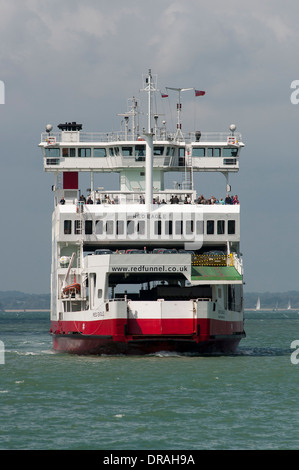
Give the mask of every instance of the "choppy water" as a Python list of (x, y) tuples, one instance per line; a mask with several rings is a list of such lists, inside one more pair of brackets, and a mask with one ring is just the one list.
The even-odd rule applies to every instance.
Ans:
[(66, 355), (53, 352), (49, 330), (48, 313), (0, 313), (0, 340), (5, 344), (5, 363), (0, 365), (0, 449), (137, 450), (299, 449), (299, 365), (291, 363), (291, 342), (299, 339), (299, 315), (297, 311), (280, 312), (251, 312), (246, 314), (246, 339), (242, 341), (236, 355), (205, 357), (162, 353), (143, 357), (107, 356), (87, 357)]

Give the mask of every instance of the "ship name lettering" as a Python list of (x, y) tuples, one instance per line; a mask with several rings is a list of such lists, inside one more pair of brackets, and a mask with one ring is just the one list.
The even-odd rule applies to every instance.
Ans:
[(147, 461), (148, 465), (155, 464), (163, 464), (161, 465), (168, 464), (172, 465), (175, 464), (175, 465), (182, 464), (180, 465), (189, 464), (195, 464), (195, 462), (192, 455), (176, 454), (178, 455), (172, 455), (165, 454), (167, 455), (156, 454), (158, 455), (149, 454), (148, 457)]
[(103, 316), (106, 314), (102, 311), (100, 312), (93, 312), (93, 317), (98, 317)]

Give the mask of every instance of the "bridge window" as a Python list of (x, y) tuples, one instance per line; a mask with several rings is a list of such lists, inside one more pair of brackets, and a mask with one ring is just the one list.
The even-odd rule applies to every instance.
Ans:
[(65, 157), (75, 157), (76, 155), (76, 149), (74, 148), (62, 148), (62, 156)]
[(78, 151), (78, 157), (91, 157), (91, 149), (89, 148), (79, 148)]
[(145, 159), (146, 152), (145, 147), (145, 145), (136, 145), (135, 148), (135, 160), (138, 161), (144, 161)]
[(46, 148), (45, 150), (47, 158), (48, 157), (59, 157), (60, 155), (60, 149), (58, 148)]
[(175, 152), (175, 148), (173, 147), (167, 147), (167, 150), (166, 155), (169, 156), (174, 156)]
[(131, 147), (122, 147), (122, 155), (125, 157), (134, 155), (133, 154), (133, 147), (129, 146)]
[(205, 155), (205, 150), (207, 149), (203, 148), (192, 148), (192, 156), (197, 157), (204, 157)]
[(207, 151), (207, 156), (210, 157), (220, 157), (220, 153), (221, 149), (218, 147), (214, 148), (208, 148)]
[(223, 148), (223, 157), (236, 157), (238, 152), (238, 149), (236, 148)]
[(154, 146), (154, 152), (153, 150), (154, 155), (158, 156), (162, 156), (164, 151), (164, 147), (162, 146)]
[(106, 149), (104, 148), (94, 148), (93, 153), (94, 157), (106, 157)]

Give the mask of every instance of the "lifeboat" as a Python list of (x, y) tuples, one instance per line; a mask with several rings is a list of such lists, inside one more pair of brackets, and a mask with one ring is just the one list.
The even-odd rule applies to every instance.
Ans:
[(62, 291), (64, 295), (71, 293), (80, 293), (81, 287), (81, 285), (80, 284), (76, 282), (76, 276), (74, 276), (74, 282), (71, 284), (70, 284), (63, 288), (63, 291)]
[(75, 291), (76, 293), (80, 293), (81, 288), (80, 284), (75, 282), (75, 283), (69, 285), (64, 288), (63, 289), (63, 294), (67, 294)]

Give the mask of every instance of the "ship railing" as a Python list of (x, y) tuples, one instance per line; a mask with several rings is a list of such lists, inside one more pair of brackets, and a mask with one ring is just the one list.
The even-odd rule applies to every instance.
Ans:
[(233, 265), (240, 275), (243, 275), (243, 267), (242, 258), (237, 255), (238, 254), (234, 253), (231, 255), (233, 258)]
[[(94, 132), (72, 131), (63, 131), (61, 132), (53, 132), (49, 133), (45, 132), (41, 132), (41, 142), (46, 142), (51, 145), (55, 145), (55, 143), (70, 142), (68, 143), (83, 142), (106, 142), (106, 143), (122, 141), (138, 141), (144, 137), (130, 134), (123, 131), (115, 132)], [(232, 135), (227, 132), (189, 132), (184, 134), (179, 141), (188, 143), (195, 142), (221, 142), (237, 144), (242, 141), (242, 136), (239, 132)], [(175, 142), (175, 133), (170, 133), (162, 131), (154, 135), (154, 140), (163, 141)]]
[[(136, 190), (130, 191), (111, 191), (95, 190), (90, 193), (90, 196), (93, 204), (144, 204), (145, 200), (145, 191)], [(189, 189), (177, 189), (173, 190), (169, 190), (157, 191), (153, 191), (153, 204), (185, 204), (185, 202), (194, 203), (196, 196), (196, 191)], [(82, 205), (77, 207), (80, 213), (84, 210)]]
[(192, 266), (223, 266), (234, 267), (241, 276), (243, 273), (243, 268), (242, 259), (235, 253), (231, 253), (227, 255), (225, 254), (214, 254), (205, 253), (201, 254), (196, 254), (192, 255)]
[(195, 266), (234, 266), (234, 259), (233, 254), (225, 255), (227, 254), (214, 254), (204, 253), (202, 254), (198, 254), (192, 255), (192, 265)]

